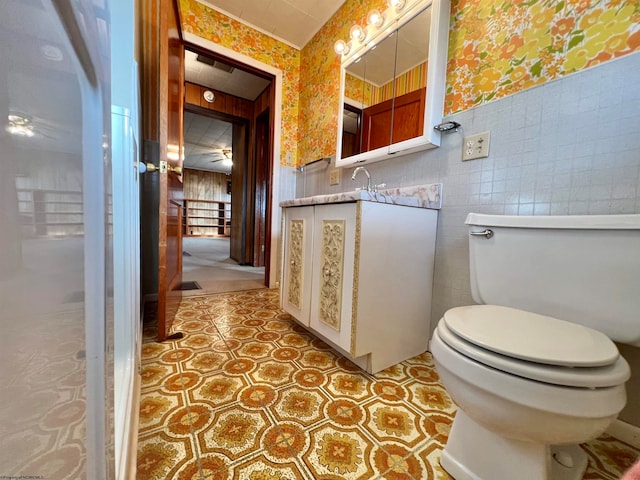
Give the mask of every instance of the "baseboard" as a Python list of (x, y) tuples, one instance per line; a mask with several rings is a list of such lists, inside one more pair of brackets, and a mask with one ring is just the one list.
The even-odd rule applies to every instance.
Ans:
[(134, 389), (132, 399), (132, 407), (131, 411), (128, 448), (126, 460), (126, 480), (132, 480), (136, 479), (137, 473), (137, 453), (138, 441), (139, 419), (141, 380), (140, 374), (135, 374)]
[(617, 419), (607, 428), (607, 433), (611, 435), (617, 439), (629, 444), (635, 448), (640, 449), (640, 427), (635, 426)]

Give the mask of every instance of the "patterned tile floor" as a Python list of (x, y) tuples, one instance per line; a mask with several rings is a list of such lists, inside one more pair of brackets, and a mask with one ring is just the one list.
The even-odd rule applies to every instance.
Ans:
[[(437, 463), (455, 413), (455, 406), (439, 382), (428, 352), (372, 376), (363, 372), (294, 322), (290, 316), (278, 308), (278, 291), (262, 289), (250, 291), (184, 298), (174, 329), (185, 333), (184, 339), (156, 344), (153, 325), (146, 326), (144, 334), (137, 480), (163, 479), (208, 480), (229, 479), (270, 480), (283, 479), (383, 479), (398, 480), (451, 479)], [(584, 479), (615, 480), (638, 458), (639, 451), (610, 436), (604, 436), (583, 446), (589, 456), (589, 468)]]

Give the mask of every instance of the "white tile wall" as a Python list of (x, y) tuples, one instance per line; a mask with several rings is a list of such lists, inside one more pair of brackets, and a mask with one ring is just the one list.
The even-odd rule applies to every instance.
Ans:
[[(442, 147), (388, 161), (367, 165), (375, 183), (385, 182), (390, 188), (438, 182), (443, 183), (443, 207), (439, 214), (432, 313), (433, 327), (444, 311), (452, 307), (472, 303), (469, 284), (467, 230), (463, 223), (468, 212), (522, 215), (640, 213), (640, 80), (640, 52), (448, 117), (462, 124), (461, 132), (443, 136)], [(350, 179), (352, 169), (344, 170), (340, 187), (329, 187), (329, 168), (311, 167), (297, 177), (296, 192), (297, 197), (351, 190), (356, 186)], [(491, 130), (490, 154), (488, 158), (462, 163), (462, 136)], [(640, 372), (640, 354), (635, 363), (635, 370)]]

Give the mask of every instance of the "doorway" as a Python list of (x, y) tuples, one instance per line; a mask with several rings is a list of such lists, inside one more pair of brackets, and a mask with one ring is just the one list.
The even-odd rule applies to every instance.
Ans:
[(213, 293), (265, 287), (269, 282), (269, 266), (270, 255), (267, 231), (270, 220), (269, 194), (271, 186), (271, 172), (273, 133), (270, 129), (273, 94), (273, 77), (196, 46), (187, 46), (185, 51), (184, 174), (185, 205), (183, 257), (183, 281), (185, 285), (196, 285), (185, 294)]

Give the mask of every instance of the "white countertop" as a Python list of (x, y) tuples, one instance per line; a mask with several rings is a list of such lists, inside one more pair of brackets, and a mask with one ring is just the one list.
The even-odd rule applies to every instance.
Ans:
[(440, 209), (442, 202), (441, 198), (442, 188), (442, 183), (432, 184), (392, 189), (387, 189), (376, 192), (371, 192), (364, 190), (360, 190), (330, 194), (319, 195), (288, 200), (280, 202), (280, 207), (288, 207), (335, 203), (343, 203), (359, 201), (366, 201), (432, 209)]

